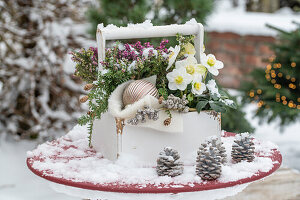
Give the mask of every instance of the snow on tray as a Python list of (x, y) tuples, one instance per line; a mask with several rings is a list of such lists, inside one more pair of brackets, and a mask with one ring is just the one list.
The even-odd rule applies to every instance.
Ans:
[[(169, 187), (163, 184), (175, 183), (171, 187), (182, 187), (183, 184), (187, 184), (193, 187), (195, 183), (199, 183), (203, 182), (200, 177), (196, 175), (194, 166), (185, 166), (183, 174), (174, 178), (165, 176), (161, 177), (157, 176), (155, 168), (150, 168), (142, 167), (139, 163), (133, 156), (122, 154), (116, 163), (103, 158), (101, 154), (88, 147), (87, 131), (87, 127), (76, 125), (67, 135), (52, 142), (48, 142), (38, 146), (37, 149), (28, 152), (27, 155), (30, 158), (41, 158), (34, 161), (32, 167), (40, 171), (45, 170), (43, 175), (47, 175), (74, 181), (75, 182), (88, 182), (96, 184), (102, 184), (116, 182), (127, 184), (139, 184), (139, 187), (146, 187), (147, 184), (153, 184), (159, 187)], [(221, 137), (226, 149), (229, 163), (222, 167), (222, 174), (218, 181), (225, 182), (234, 181), (252, 176), (260, 172), (266, 172), (272, 169), (274, 164), (270, 158), (266, 157), (256, 157), (252, 163), (244, 162), (233, 164), (230, 157), (231, 147), (235, 137)], [(265, 155), (270, 154), (271, 150), (276, 147), (273, 143), (265, 142), (259, 142), (255, 140), (256, 152)]]
[(274, 13), (245, 12), (245, 1), (239, 1), (239, 6), (235, 8), (232, 7), (232, 2), (228, 0), (223, 0), (216, 3), (216, 8), (211, 16), (208, 17), (206, 24), (205, 30), (209, 31), (224, 32), (231, 32), (236, 33), (242, 35), (253, 35), (274, 36), (278, 33), (274, 30), (266, 27), (266, 23), (283, 29), (287, 31), (294, 30), (297, 26), (291, 22), (293, 21), (300, 22), (300, 14), (294, 13), (290, 10), (288, 8), (284, 8)]

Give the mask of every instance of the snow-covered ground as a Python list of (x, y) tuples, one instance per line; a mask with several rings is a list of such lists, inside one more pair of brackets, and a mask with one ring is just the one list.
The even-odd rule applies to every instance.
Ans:
[(18, 142), (5, 139), (5, 135), (0, 135), (0, 200), (36, 200), (40, 199), (47, 200), (75, 200), (75, 198), (69, 197), (65, 195), (56, 193), (50, 188), (46, 182), (29, 171), (26, 165), (26, 151), (32, 149), (36, 147), (36, 142), (28, 141), (18, 141)]
[(272, 141), (278, 145), (281, 152), (283, 156), (283, 166), (292, 168), (300, 170), (300, 120), (286, 127), (282, 130), (280, 130), (279, 123), (275, 122), (270, 124), (265, 123), (259, 124), (260, 120), (257, 118), (253, 118), (253, 114), (256, 107), (256, 105), (252, 104), (246, 107), (245, 110), (247, 114), (246, 117), (254, 127), (256, 127), (255, 133), (255, 137), (264, 140)]
[[(26, 151), (34, 149), (37, 144), (33, 141), (14, 141), (4, 135), (0, 135), (0, 200), (33, 200), (37, 199), (50, 200), (66, 200), (71, 199), (75, 200), (76, 198), (57, 193), (48, 187), (47, 182), (36, 176), (28, 170), (25, 162), (26, 158)], [(255, 118), (253, 120), (253, 110), (255, 109), (255, 105), (248, 105), (245, 109), (247, 117), (256, 128), (255, 135), (258, 138), (265, 140), (269, 140), (277, 144), (279, 147), (283, 156), (283, 165), (300, 170), (300, 122), (294, 124), (287, 127), (282, 132), (276, 123), (259, 125), (259, 120)]]

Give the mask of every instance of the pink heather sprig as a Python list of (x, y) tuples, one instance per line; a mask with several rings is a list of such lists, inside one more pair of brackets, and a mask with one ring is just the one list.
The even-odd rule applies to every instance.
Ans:
[(92, 59), (92, 63), (93, 65), (97, 65), (98, 63), (98, 49), (93, 47), (88, 48), (93, 52)]
[(136, 44), (133, 45), (134, 49), (135, 48), (141, 55), (145, 47), (142, 45), (140, 41), (137, 41)]
[(144, 43), (145, 48), (149, 48), (154, 46), (149, 43), (151, 42), (148, 42)]
[(162, 40), (159, 46), (158, 48), (157, 46), (157, 50), (163, 51), (164, 53), (168, 53), (168, 49), (166, 48), (166, 44), (170, 43), (169, 42), (169, 40)]
[(72, 55), (71, 60), (76, 63), (81, 61), (81, 59), (77, 56), (75, 52), (69, 52), (70, 55)]
[(119, 50), (118, 53), (118, 58), (124, 58), (132, 61), (136, 60), (137, 56), (138, 56), (137, 53), (139, 53), (135, 50), (134, 45), (126, 44), (124, 44), (125, 50)]

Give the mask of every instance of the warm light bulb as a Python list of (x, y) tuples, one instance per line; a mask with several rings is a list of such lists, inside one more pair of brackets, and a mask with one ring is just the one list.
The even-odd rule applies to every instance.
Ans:
[(294, 62), (292, 62), (291, 65), (291, 67), (296, 67), (296, 63)]
[(257, 94), (261, 94), (262, 92), (261, 88), (260, 90), (259, 88), (257, 91)]
[(271, 75), (272, 78), (275, 78), (276, 76), (275, 72), (274, 74), (273, 72)]

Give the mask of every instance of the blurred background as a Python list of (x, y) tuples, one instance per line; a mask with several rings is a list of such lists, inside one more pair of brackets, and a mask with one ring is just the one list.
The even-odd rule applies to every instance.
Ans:
[(229, 199), (300, 199), (300, 174), (295, 170), (300, 170), (300, 0), (134, 0), (0, 0), (0, 199), (18, 200), (51, 199), (74, 199), (74, 198), (53, 192), (43, 181), (28, 170), (25, 163), (26, 151), (34, 149), (39, 143), (56, 138), (66, 133), (77, 123), (77, 119), (88, 111), (88, 105), (79, 103), (80, 96), (85, 94), (82, 81), (74, 75), (75, 65), (71, 60), (70, 51), (96, 46), (95, 35), (96, 25), (100, 23), (125, 26), (129, 23), (140, 23), (150, 19), (154, 25), (184, 23), (192, 18), (204, 24), (206, 33), (205, 38), (206, 53), (212, 53), (226, 65), (218, 77), (219, 85), (228, 89), (228, 93), (237, 101), (238, 110), (230, 110), (222, 116), (222, 129), (233, 132), (251, 132), (259, 139), (269, 140), (278, 144), (284, 158), (283, 169), (262, 183), (254, 184), (237, 196)]

